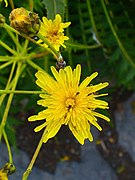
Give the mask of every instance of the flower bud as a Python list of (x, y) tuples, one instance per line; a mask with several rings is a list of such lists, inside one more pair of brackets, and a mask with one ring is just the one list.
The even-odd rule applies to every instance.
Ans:
[(0, 15), (0, 28), (4, 26), (5, 21), (5, 17), (1, 14)]
[(11, 163), (10, 164), (9, 162), (5, 164), (3, 168), (3, 172), (7, 174), (8, 175), (9, 175), (13, 174), (16, 170), (15, 166)]
[(31, 36), (31, 37), (35, 35), (38, 31), (40, 27), (40, 22), (38, 14), (35, 13), (27, 10), (25, 8), (21, 7), (22, 8), (17, 8), (13, 10), (10, 14), (9, 18), (10, 22), (10, 24), (13, 28), (17, 30), (23, 35)]

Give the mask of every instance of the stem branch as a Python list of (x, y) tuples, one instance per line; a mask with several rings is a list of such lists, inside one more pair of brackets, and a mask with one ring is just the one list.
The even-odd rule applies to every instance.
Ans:
[(12, 94), (10, 93), (19, 94), (41, 94), (45, 92), (41, 91), (30, 91), (16, 90), (0, 90), (0, 94)]
[(7, 44), (0, 40), (0, 45), (2, 46), (8, 51), (14, 55), (18, 54), (15, 52), (17, 51), (15, 51), (8, 46)]

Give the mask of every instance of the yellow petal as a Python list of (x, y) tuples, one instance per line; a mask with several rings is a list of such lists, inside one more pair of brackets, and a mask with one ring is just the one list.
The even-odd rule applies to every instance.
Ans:
[(79, 143), (83, 145), (84, 143), (84, 139), (77, 131), (74, 126), (70, 123), (69, 122), (69, 127), (75, 137), (78, 141)]
[[(45, 144), (48, 140), (49, 139), (55, 136), (57, 134), (61, 126), (61, 123), (58, 124), (56, 125), (55, 123), (50, 125), (50, 126), (49, 125), (46, 127), (46, 133), (44, 137), (44, 140), (43, 141)], [(49, 128), (48, 128), (49, 127)]]
[(38, 126), (33, 130), (36, 132), (38, 132), (42, 129), (47, 125), (47, 122), (44, 123)]
[(44, 110), (40, 112), (39, 111), (38, 115), (34, 115), (28, 118), (28, 121), (32, 121), (41, 120), (45, 119), (45, 114), (46, 110)]
[(81, 66), (79, 64), (76, 66), (76, 70), (75, 68), (73, 72), (73, 77), (74, 81), (73, 81), (76, 86), (78, 86), (80, 80), (81, 72)]
[(88, 77), (85, 79), (83, 81), (80, 85), (79, 87), (79, 91), (82, 91), (94, 78), (99, 74), (96, 72), (94, 73), (89, 77)]
[(107, 82), (103, 83), (99, 83), (99, 84), (88, 87), (91, 93), (94, 92), (99, 91), (99, 90), (104, 88), (108, 86), (110, 84)]
[(93, 110), (92, 114), (97, 117), (99, 117), (109, 122), (110, 122), (110, 119), (106, 116), (101, 114), (94, 111)]

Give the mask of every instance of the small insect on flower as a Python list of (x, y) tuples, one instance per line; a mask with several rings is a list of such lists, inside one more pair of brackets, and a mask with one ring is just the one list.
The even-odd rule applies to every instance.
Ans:
[(41, 105), (46, 108), (37, 115), (32, 116), (28, 118), (29, 121), (44, 120), (46, 121), (39, 126), (35, 128), (35, 132), (39, 131), (46, 126), (45, 131), (44, 142), (47, 142), (51, 138), (55, 136), (63, 124), (64, 125), (68, 125), (73, 134), (79, 142), (80, 144), (84, 144), (84, 139), (88, 139), (93, 142), (93, 138), (90, 129), (93, 124), (97, 129), (101, 131), (102, 129), (97, 121), (97, 117), (101, 118), (107, 121), (110, 121), (110, 119), (104, 115), (101, 114), (95, 111), (99, 108), (104, 109), (108, 109), (108, 103), (102, 100), (96, 99), (99, 97), (107, 95), (108, 94), (96, 94), (96, 92), (108, 86), (108, 82), (102, 83), (95, 85), (89, 85), (90, 83), (98, 74), (97, 71), (90, 76), (85, 79), (80, 83), (81, 70), (81, 66), (77, 65), (73, 72), (70, 66), (66, 66), (64, 69), (60, 69), (59, 72), (54, 68), (56, 67), (51, 67), (51, 70), (55, 78), (55, 79), (46, 73), (47, 72), (39, 71), (36, 74), (37, 79), (36, 84), (43, 89), (43, 94), (39, 94), (42, 99), (37, 102), (37, 104)]

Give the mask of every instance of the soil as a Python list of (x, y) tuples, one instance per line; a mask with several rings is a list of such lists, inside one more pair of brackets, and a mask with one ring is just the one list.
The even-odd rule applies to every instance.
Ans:
[[(48, 140), (48, 142), (43, 144), (35, 164), (38, 168), (42, 169), (50, 173), (55, 173), (56, 167), (58, 162), (61, 161), (73, 161), (80, 162), (81, 155), (80, 157), (81, 150), (80, 145), (76, 140), (70, 131), (67, 126), (62, 126), (60, 130), (57, 135), (53, 138)], [(17, 142), (18, 148), (24, 151), (28, 154), (30, 158), (32, 157), (35, 150), (42, 135), (43, 131), (39, 132), (40, 133), (36, 133), (32, 130), (38, 125), (40, 124), (36, 123), (32, 124), (34, 123), (25, 122), (20, 128), (18, 125), (17, 130)]]
[[(118, 140), (119, 136), (115, 126), (114, 114), (113, 113), (118, 106), (120, 102), (125, 101), (133, 92), (125, 91), (124, 92), (120, 89), (113, 93), (114, 96), (110, 102), (110, 113), (113, 120), (111, 125), (109, 125), (105, 121), (99, 120), (99, 122), (104, 129), (99, 133), (99, 138), (96, 144), (97, 148), (100, 153), (102, 158), (104, 158), (113, 169), (117, 175), (119, 180), (135, 180), (135, 163), (132, 159), (129, 153), (118, 144)], [(48, 141), (47, 143), (43, 144), (42, 148), (37, 158), (35, 166), (46, 171), (50, 173), (55, 173), (56, 168), (59, 161), (72, 161), (81, 162), (81, 146), (74, 137), (70, 131), (67, 126), (62, 126), (62, 127), (56, 136)], [(32, 130), (39, 124), (37, 122), (29, 124), (26, 120), (23, 125), (16, 127), (17, 137), (17, 144), (18, 148), (26, 152), (31, 158), (40, 139), (43, 132), (36, 133)], [(23, 111), (19, 113), (19, 118), (26, 119), (34, 113), (32, 108), (26, 115)], [(123, 99), (124, 96), (124, 100)]]

